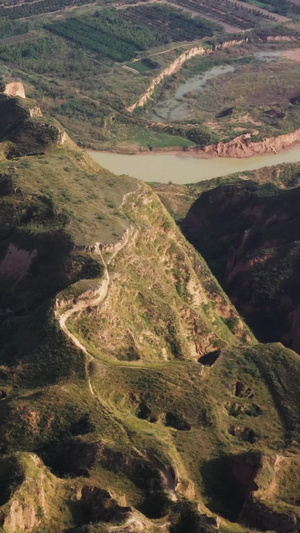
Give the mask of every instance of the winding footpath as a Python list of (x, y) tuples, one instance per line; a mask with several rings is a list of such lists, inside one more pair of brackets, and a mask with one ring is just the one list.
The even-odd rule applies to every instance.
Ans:
[[(71, 331), (67, 325), (67, 321), (74, 315), (76, 315), (84, 311), (88, 308), (99, 307), (103, 304), (109, 292), (111, 282), (111, 278), (109, 272), (108, 267), (111, 262), (122, 249), (128, 245), (131, 236), (136, 233), (133, 230), (132, 226), (129, 226), (121, 240), (116, 243), (114, 252), (108, 261), (106, 262), (101, 251), (101, 243), (95, 243), (95, 253), (100, 256), (104, 269), (104, 275), (97, 290), (93, 294), (92, 298), (89, 297), (80, 299), (65, 311), (61, 313), (59, 309), (59, 303), (57, 300), (56, 303), (55, 316), (59, 323), (61, 329), (74, 345), (82, 351), (85, 357), (85, 367), (87, 380), (90, 392), (96, 398), (98, 398), (93, 388), (89, 371), (89, 366), (92, 361), (97, 362), (94, 357)], [(138, 188), (124, 195), (120, 208), (121, 210), (129, 196), (137, 192), (141, 188), (138, 185)]]
[(99, 246), (97, 252), (100, 256), (105, 269), (104, 278), (101, 282), (99, 288), (94, 294), (95, 298), (92, 299), (80, 300), (69, 309), (59, 316), (56, 310), (56, 316), (59, 320), (59, 324), (62, 330), (65, 334), (72, 342), (72, 343), (84, 353), (85, 357), (87, 379), (90, 391), (93, 396), (97, 397), (92, 386), (88, 368), (90, 363), (94, 358), (86, 349), (82, 343), (78, 339), (69, 329), (66, 323), (71, 316), (79, 313), (85, 310), (89, 307), (94, 307), (102, 305), (109, 291), (110, 277), (107, 266), (107, 265), (99, 248)]
[[(61, 329), (71, 342), (84, 354), (85, 360), (85, 371), (87, 381), (91, 395), (105, 408), (118, 424), (124, 433), (124, 434), (129, 435), (121, 422), (108, 404), (98, 397), (92, 385), (89, 367), (91, 362), (100, 365), (99, 361), (92, 355), (80, 341), (70, 330), (67, 323), (71, 317), (84, 311), (88, 308), (102, 306), (108, 295), (112, 281), (108, 267), (113, 260), (121, 250), (129, 245), (134, 243), (140, 231), (130, 224), (121, 240), (115, 244), (114, 251), (107, 262), (105, 261), (101, 249), (101, 243), (95, 243), (95, 248), (94, 253), (100, 256), (104, 269), (104, 275), (100, 282), (98, 289), (93, 293), (92, 297), (88, 297), (89, 292), (81, 294), (81, 299), (72, 304), (70, 308), (66, 310), (60, 310), (60, 302), (56, 302), (55, 316), (59, 323)], [(172, 502), (177, 500), (176, 490), (179, 482), (179, 476), (176, 467), (157, 465), (159, 471), (163, 482), (170, 495)], [(125, 525), (128, 531), (139, 531), (141, 532), (151, 526), (151, 521), (144, 517), (138, 512), (134, 510), (128, 520), (124, 525), (110, 528), (111, 532), (123, 531), (123, 527)], [(129, 196), (142, 190), (141, 183), (135, 190), (124, 195), (120, 208), (121, 210)], [(138, 455), (147, 461), (147, 456), (132, 444), (132, 447)], [(159, 525), (159, 529), (165, 530), (170, 523), (166, 522)]]

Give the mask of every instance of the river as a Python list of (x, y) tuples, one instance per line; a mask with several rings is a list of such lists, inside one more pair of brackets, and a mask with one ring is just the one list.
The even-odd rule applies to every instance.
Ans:
[(170, 181), (175, 184), (197, 183), (197, 182), (238, 172), (249, 171), (269, 166), (285, 163), (292, 163), (300, 161), (300, 146), (298, 145), (290, 150), (275, 154), (270, 154), (248, 158), (222, 158), (218, 157), (209, 159), (202, 159), (184, 155), (180, 155), (155, 153), (139, 155), (128, 155), (97, 151), (88, 151), (89, 155), (98, 163), (115, 174), (119, 175), (126, 174), (147, 182), (154, 182), (167, 183)]

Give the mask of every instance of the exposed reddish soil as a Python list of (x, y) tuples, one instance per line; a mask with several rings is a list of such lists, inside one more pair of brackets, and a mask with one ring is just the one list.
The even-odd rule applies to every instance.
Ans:
[(300, 353), (299, 319), (300, 313), (300, 278), (298, 274), (300, 270), (300, 187), (290, 190), (280, 190), (270, 184), (260, 186), (249, 181), (232, 185), (224, 185), (204, 193), (191, 208), (182, 226), (183, 232), (204, 257), (239, 311), (246, 320), (259, 340), (263, 342), (280, 341)]

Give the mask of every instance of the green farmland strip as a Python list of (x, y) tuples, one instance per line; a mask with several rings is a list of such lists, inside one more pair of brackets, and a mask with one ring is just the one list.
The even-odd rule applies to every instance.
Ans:
[(90, 25), (83, 23), (76, 19), (70, 19), (65, 22), (52, 24), (45, 26), (48, 30), (58, 35), (74, 42), (85, 48), (93, 51), (101, 55), (117, 61), (124, 61), (132, 58), (135, 54), (138, 48), (131, 43), (92, 27)]

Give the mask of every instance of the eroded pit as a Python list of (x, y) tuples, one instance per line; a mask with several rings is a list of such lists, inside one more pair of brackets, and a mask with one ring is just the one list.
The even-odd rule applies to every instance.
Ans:
[(140, 356), (139, 354), (133, 346), (129, 346), (129, 347), (121, 349), (116, 355), (117, 359), (121, 361), (126, 361), (130, 362), (132, 361), (136, 361), (140, 360)]
[(202, 356), (198, 359), (198, 362), (205, 366), (210, 366), (210, 367), (214, 365), (220, 356), (221, 352), (221, 350), (216, 350), (209, 352)]
[(258, 472), (261, 467), (261, 454), (257, 452), (249, 452), (243, 454), (220, 457), (206, 462), (201, 468), (201, 472), (204, 484), (206, 494), (208, 498), (207, 506), (213, 512), (233, 522), (237, 521), (244, 504), (250, 494), (256, 491), (258, 487), (255, 481)]
[(261, 407), (254, 403), (245, 403), (231, 402), (227, 402), (225, 406), (226, 409), (229, 415), (236, 418), (242, 415), (246, 415), (250, 417), (257, 417), (262, 415), (263, 411)]
[(232, 115), (235, 109), (234, 107), (230, 107), (232, 108), (227, 108), (223, 110), (219, 113), (216, 115), (216, 119), (218, 119), (230, 116)]
[(11, 195), (14, 191), (13, 181), (12, 180), (11, 176), (4, 174), (0, 174), (0, 197), (5, 196)]
[[(167, 513), (169, 504), (168, 496), (166, 492), (160, 470), (156, 465), (155, 459), (140, 458), (134, 452), (129, 454), (110, 446), (100, 441), (92, 443), (84, 442), (80, 437), (67, 438), (63, 443), (53, 445), (49, 445), (42, 451), (41, 455), (44, 462), (52, 471), (55, 475), (61, 478), (72, 478), (82, 476), (87, 477), (91, 476), (89, 472), (96, 463), (100, 465), (105, 469), (119, 476), (128, 478), (137, 488), (141, 495), (140, 501), (134, 506), (149, 518), (154, 519), (163, 517)], [(115, 503), (107, 501), (103, 503), (103, 514), (107, 504), (109, 509)], [(97, 497), (90, 492), (90, 500), (92, 501)]]
[[(158, 519), (166, 515), (170, 504), (164, 481), (155, 459), (141, 457), (133, 451), (127, 453), (100, 441), (92, 443), (83, 441), (84, 437), (72, 437), (58, 444), (48, 444), (40, 454), (46, 466), (48, 466), (55, 475), (61, 478), (90, 477), (90, 471), (96, 464), (118, 476), (126, 478), (136, 486), (140, 495), (138, 501), (134, 504), (137, 509), (150, 519)], [(90, 521), (102, 513), (110, 522), (110, 514), (117, 503), (109, 499), (107, 495), (98, 493), (95, 488), (95, 492), (86, 490), (86, 506), (84, 500), (79, 501), (79, 507), (82, 508), (83, 514), (88, 516), (90, 511)], [(103, 502), (97, 506), (95, 502), (100, 494)], [(118, 512), (126, 514), (126, 510), (119, 508)]]
[(143, 402), (141, 402), (138, 407), (137, 412), (137, 417), (144, 420), (150, 421), (152, 417), (152, 412), (150, 408)]
[(81, 491), (81, 499), (83, 504), (86, 517), (88, 523), (106, 522), (119, 523), (124, 521), (128, 518), (131, 511), (132, 511), (131, 507), (120, 506), (107, 490), (97, 487), (84, 486)]
[(183, 431), (188, 431), (191, 429), (191, 425), (185, 420), (181, 414), (172, 412), (167, 412), (166, 415), (165, 420), (165, 424), (167, 427), (171, 427), (178, 430)]
[(81, 476), (89, 477), (89, 470), (95, 462), (97, 456), (98, 448), (97, 444), (83, 442), (78, 438), (70, 438), (58, 444), (49, 444), (42, 450), (40, 454), (46, 466), (48, 466), (57, 477), (64, 478), (73, 478)]
[(137, 409), (136, 414), (137, 417), (143, 420), (145, 420), (151, 423), (156, 423), (154, 422), (163, 423), (167, 427), (171, 427), (180, 431), (189, 431), (191, 428), (191, 426), (180, 413), (174, 412), (162, 412), (158, 414), (154, 414), (148, 405), (144, 402), (140, 402)]
[(11, 497), (18, 487), (24, 480), (24, 476), (20, 466), (17, 460), (13, 456), (8, 458), (3, 458), (0, 462), (0, 506), (1, 506), (8, 502)]
[(234, 386), (234, 393), (236, 397), (252, 399), (254, 398), (254, 394), (250, 386), (248, 386), (242, 382), (241, 381), (237, 381)]
[(200, 513), (197, 504), (193, 502), (183, 500), (176, 503), (173, 507), (171, 517), (170, 533), (214, 533), (219, 527), (218, 519), (214, 517), (209, 517), (206, 515)]
[(70, 428), (70, 432), (72, 436), (85, 435), (89, 433), (93, 433), (94, 432), (96, 428), (91, 419), (90, 415), (87, 413), (73, 423)]
[(274, 506), (268, 506), (267, 502), (256, 499), (253, 493), (247, 500), (242, 510), (240, 517), (241, 522), (252, 528), (259, 529), (260, 531), (282, 533), (298, 533), (300, 529), (300, 518), (298, 514), (292, 512), (288, 509), (283, 508), (279, 510), (275, 509)]
[(259, 436), (257, 434), (252, 428), (240, 426), (234, 427), (236, 426), (231, 426), (228, 431), (230, 435), (237, 437), (242, 441), (245, 442), (249, 442), (247, 443), (253, 444), (259, 440)]
[(151, 489), (141, 505), (137, 506), (138, 510), (144, 514), (147, 517), (151, 519), (158, 519), (164, 517), (168, 512), (169, 507), (170, 503), (166, 493), (162, 490), (152, 491)]
[(155, 459), (144, 460), (140, 458), (131, 459), (128, 463), (122, 455), (122, 461), (120, 464), (120, 470), (129, 477), (134, 484), (140, 489), (143, 495), (143, 498), (140, 504), (136, 505), (136, 508), (146, 516), (151, 519), (158, 519), (163, 517), (167, 514), (170, 503), (163, 482), (160, 469), (157, 465), (157, 460)]

